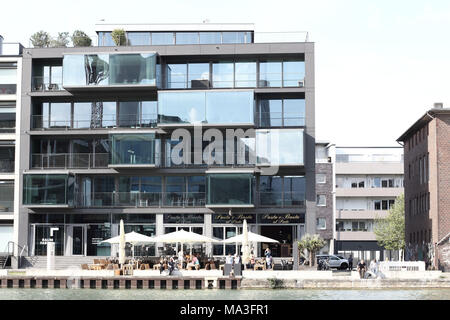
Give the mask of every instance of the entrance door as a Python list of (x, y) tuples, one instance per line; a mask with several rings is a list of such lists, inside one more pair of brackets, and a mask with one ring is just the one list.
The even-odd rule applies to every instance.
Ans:
[(72, 233), (72, 255), (84, 255), (84, 245), (85, 241), (84, 234), (84, 227), (82, 226), (73, 226)]

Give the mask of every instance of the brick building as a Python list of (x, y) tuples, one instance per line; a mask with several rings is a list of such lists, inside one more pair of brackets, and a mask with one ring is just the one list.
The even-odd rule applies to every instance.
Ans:
[(413, 260), (424, 260), (431, 263), (441, 269), (448, 270), (450, 266), (449, 244), (450, 221), (450, 108), (443, 108), (442, 104), (435, 104), (433, 108), (429, 110), (396, 140), (404, 143), (404, 176), (405, 198), (405, 234), (407, 246), (406, 259)]

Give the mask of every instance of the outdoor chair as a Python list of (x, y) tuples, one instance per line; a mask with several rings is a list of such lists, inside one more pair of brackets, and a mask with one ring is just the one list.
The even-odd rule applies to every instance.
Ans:
[(113, 265), (112, 264), (108, 264), (106, 268), (106, 270), (113, 270)]
[(100, 259), (94, 259), (94, 264), (100, 264)]
[(113, 264), (113, 270), (118, 270), (119, 269), (119, 265), (117, 264)]
[(87, 264), (81, 264), (81, 269), (84, 270), (89, 270), (89, 268)]

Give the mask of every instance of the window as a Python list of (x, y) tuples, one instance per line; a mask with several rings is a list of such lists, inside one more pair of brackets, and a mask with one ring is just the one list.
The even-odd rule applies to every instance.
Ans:
[(200, 44), (219, 44), (222, 42), (221, 37), (221, 33), (219, 32), (200, 32), (199, 34)]
[(152, 45), (173, 45), (174, 43), (174, 33), (170, 32), (153, 32), (152, 35)]
[(326, 206), (326, 195), (317, 195), (316, 204), (318, 206)]
[(36, 174), (28, 175), (24, 175), (23, 204), (26, 205), (73, 205), (73, 191), (74, 179), (72, 176), (64, 175), (44, 174), (46, 175)]
[(198, 44), (199, 42), (199, 34), (196, 32), (177, 32), (176, 35), (176, 43), (177, 45), (184, 44)]
[(256, 142), (257, 164), (283, 165), (303, 165), (303, 130), (299, 129), (276, 129), (264, 130), (256, 130)]
[(316, 221), (316, 229), (319, 230), (326, 230), (326, 219), (324, 218), (317, 218)]
[(263, 99), (259, 101), (258, 108), (259, 125), (262, 127), (272, 127), (281, 126), (285, 127), (294, 126), (304, 126), (305, 122), (305, 99)]
[(16, 94), (17, 80), (17, 71), (15, 68), (11, 69), (4, 67), (4, 64), (0, 63), (0, 95), (7, 94)]
[(211, 124), (236, 123), (243, 123), (250, 124), (254, 123), (253, 114), (253, 102), (254, 100), (252, 91), (237, 91), (231, 92), (211, 91), (206, 93), (206, 106), (205, 110), (207, 123)]
[(15, 131), (16, 123), (16, 107), (14, 102), (0, 102), (0, 133), (11, 133)]
[(98, 35), (99, 35), (98, 38), (99, 46), (115, 46), (115, 43), (112, 38), (111, 33), (112, 32), (99, 32)]
[(213, 87), (216, 88), (232, 88), (234, 83), (234, 63), (232, 62), (216, 62), (218, 63), (213, 63), (212, 70)]
[(207, 188), (208, 192), (207, 197), (207, 205), (249, 205), (253, 204), (252, 194), (253, 184), (253, 174), (207, 174)]
[(171, 206), (183, 206), (183, 196), (186, 190), (186, 186), (185, 177), (181, 176), (166, 176), (165, 193), (165, 204)]
[(318, 173), (317, 175), (316, 173), (316, 183), (318, 184), (322, 184), (326, 183), (326, 174), (322, 174)]
[(256, 62), (236, 62), (235, 65), (235, 86), (236, 88), (241, 87), (256, 87)]
[(111, 150), (112, 156), (111, 164), (144, 164), (155, 165), (159, 163), (159, 151), (160, 145), (159, 140), (155, 139), (155, 134), (111, 134), (112, 148)]
[(304, 87), (305, 67), (305, 63), (302, 61), (283, 61), (283, 87)]
[(245, 43), (245, 33), (241, 32), (222, 32), (222, 43)]
[(5, 172), (14, 172), (15, 168), (14, 169), (15, 163), (15, 147), (6, 142), (1, 142), (0, 140), (0, 172), (4, 173)]
[(187, 64), (168, 64), (167, 67), (167, 88), (173, 88), (171, 89), (181, 88), (183, 89), (187, 87), (186, 85), (187, 75)]
[(7, 181), (0, 181), (0, 212), (14, 212), (14, 181), (10, 181), (6, 180)]
[(188, 88), (208, 88), (210, 87), (209, 80), (209, 74), (210, 76), (209, 67), (209, 63), (189, 63), (188, 66), (188, 78), (187, 76), (188, 84)]
[(128, 45), (133, 45), (131, 46), (138, 45), (149, 45), (151, 44), (150, 33), (148, 32), (127, 32), (127, 35)]
[(260, 62), (259, 65), (260, 70), (259, 87), (282, 87), (282, 62)]

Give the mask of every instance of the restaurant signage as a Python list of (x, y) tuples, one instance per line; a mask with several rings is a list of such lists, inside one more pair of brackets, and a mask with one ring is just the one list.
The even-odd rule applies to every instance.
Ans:
[(212, 223), (217, 224), (243, 224), (244, 219), (246, 219), (248, 224), (249, 223), (256, 223), (256, 219), (255, 214), (233, 213), (232, 215), (226, 214), (213, 214), (212, 217)]
[(262, 214), (258, 215), (258, 222), (262, 224), (291, 224), (304, 223), (305, 219), (304, 214)]
[(204, 223), (204, 215), (202, 214), (165, 214), (164, 217), (164, 223), (183, 224), (187, 224)]

